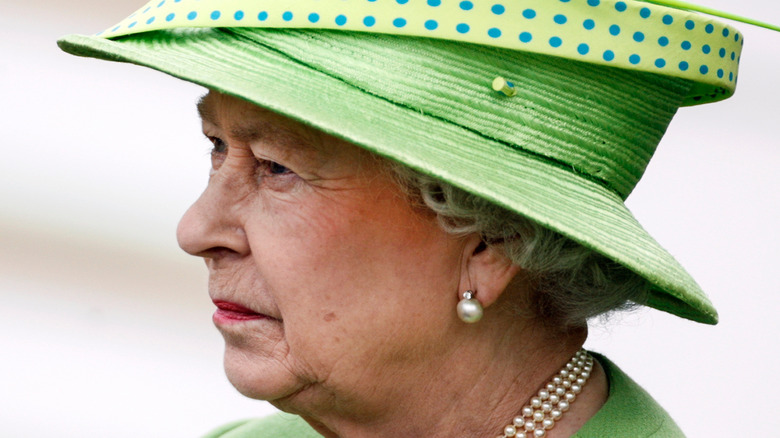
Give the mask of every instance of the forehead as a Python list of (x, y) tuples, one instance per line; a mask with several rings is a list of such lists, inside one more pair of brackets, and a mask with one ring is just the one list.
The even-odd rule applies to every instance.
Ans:
[(228, 135), (231, 139), (246, 143), (252, 143), (260, 141), (267, 143), (281, 143), (285, 146), (294, 146), (298, 148), (305, 146), (322, 149), (326, 142), (326, 135), (320, 131), (289, 118), (235, 97), (214, 91), (210, 91), (200, 99), (197, 105), (197, 110), (204, 123), (219, 129), (221, 135)]
[(385, 160), (357, 145), (285, 116), (235, 97), (211, 90), (198, 101), (197, 109), (204, 123), (204, 133), (221, 137), (225, 140), (235, 141), (260, 148), (269, 148), (290, 156), (307, 157), (319, 163), (342, 161), (360, 165), (361, 169), (373, 168), (375, 171), (389, 167)]

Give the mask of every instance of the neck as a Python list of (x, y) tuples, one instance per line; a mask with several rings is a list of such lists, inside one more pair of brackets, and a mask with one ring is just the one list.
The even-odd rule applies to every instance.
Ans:
[[(509, 326), (501, 323), (501, 318), (485, 318), (475, 326), (462, 324), (455, 328), (454, 339), (448, 354), (425, 369), (399, 377), (399, 391), (391, 403), (386, 403), (380, 414), (346, 416), (342, 414), (328, 415), (319, 418), (303, 416), (324, 436), (341, 438), (364, 437), (380, 438), (384, 437), (411, 436), (448, 437), (456, 436), (493, 437), (502, 434), (504, 429), (538, 391), (581, 347), (587, 335), (587, 329), (583, 328), (562, 334), (535, 322), (517, 323), (516, 319)], [(570, 436), (597, 412), (606, 399), (608, 386), (602, 369), (596, 364), (587, 385), (568, 411), (545, 436), (551, 438)]]

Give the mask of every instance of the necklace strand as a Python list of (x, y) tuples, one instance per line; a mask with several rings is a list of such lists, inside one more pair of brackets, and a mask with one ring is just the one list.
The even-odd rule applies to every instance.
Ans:
[(593, 358), (586, 350), (580, 349), (568, 362), (521, 410), (521, 414), (515, 417), (510, 425), (505, 426), (502, 434), (498, 438), (514, 437), (519, 438), (544, 438), (548, 432), (562, 417), (579, 395), (591, 374), (593, 365)]

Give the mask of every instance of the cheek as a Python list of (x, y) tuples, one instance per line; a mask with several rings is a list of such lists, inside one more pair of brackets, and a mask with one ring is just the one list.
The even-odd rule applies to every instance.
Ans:
[(415, 354), (415, 344), (424, 349), (439, 338), (435, 331), (445, 329), (452, 309), (447, 307), (456, 295), (460, 245), (438, 228), (433, 218), (422, 218), (415, 214), (395, 192), (351, 192), (349, 196), (328, 197), (317, 196), (300, 203), (287, 204), (266, 215), (263, 228), (252, 236), (265, 236), (252, 250), (261, 276), (265, 279), (284, 320), (285, 336), (292, 352), (306, 355), (314, 368), (347, 354), (359, 354), (372, 360), (395, 361)]

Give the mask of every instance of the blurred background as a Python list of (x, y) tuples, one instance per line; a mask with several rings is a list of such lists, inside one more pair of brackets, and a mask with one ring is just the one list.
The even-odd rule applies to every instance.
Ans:
[[(222, 372), (222, 340), (210, 321), (213, 308), (206, 291), (206, 273), (202, 262), (179, 251), (174, 237), (178, 218), (206, 185), (209, 145), (202, 137), (194, 106), (203, 89), (142, 68), (68, 56), (56, 49), (55, 38), (68, 33), (96, 33), (123, 18), (143, 3), (131, 0), (0, 0), (0, 124), (3, 150), (0, 169), (0, 437), (195, 437), (224, 422), (273, 412), (267, 404), (243, 398), (230, 386)], [(594, 322), (587, 347), (608, 355), (661, 402), (690, 437), (728, 435), (771, 436), (780, 428), (780, 417), (772, 413), (780, 380), (775, 370), (780, 356), (780, 289), (776, 277), (780, 260), (780, 152), (778, 137), (780, 133), (780, 34), (739, 24), (746, 40), (738, 91), (732, 99), (719, 104), (681, 110), (629, 204), (641, 223), (689, 269), (722, 313), (719, 326), (703, 326), (648, 309), (613, 317), (608, 323)], [(696, 0), (698, 4), (780, 24), (780, 5), (773, 0)]]

